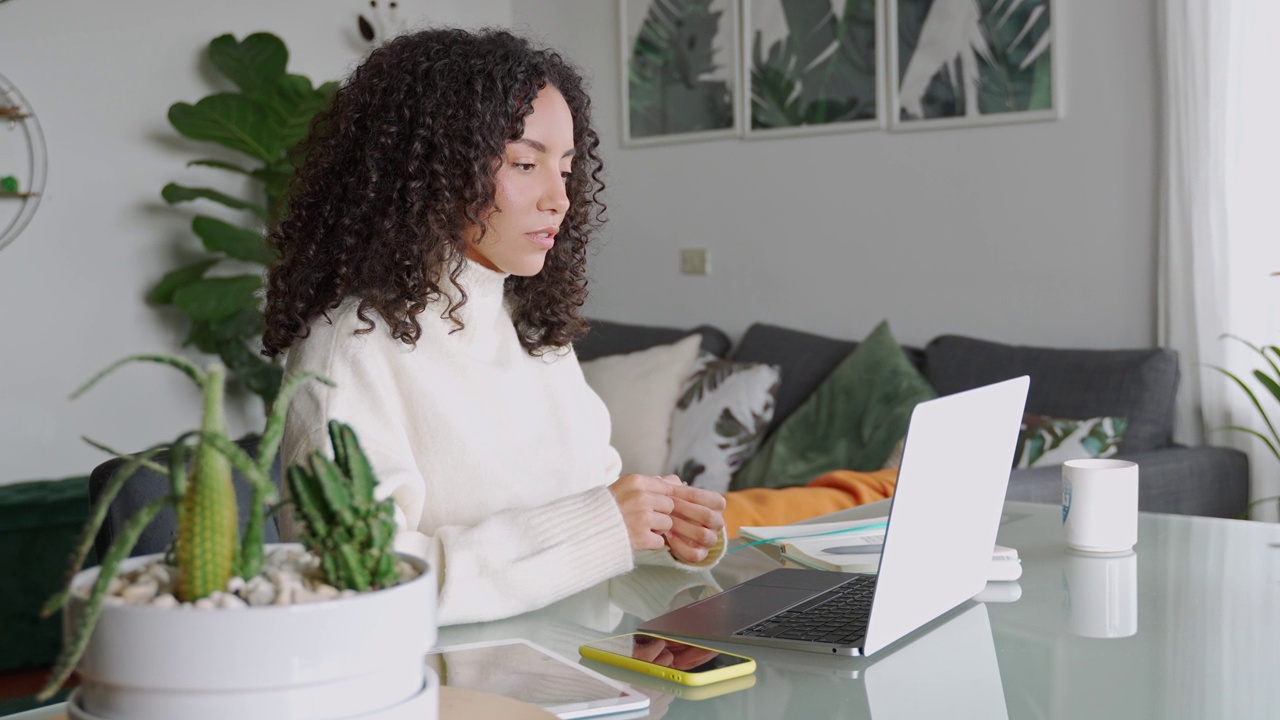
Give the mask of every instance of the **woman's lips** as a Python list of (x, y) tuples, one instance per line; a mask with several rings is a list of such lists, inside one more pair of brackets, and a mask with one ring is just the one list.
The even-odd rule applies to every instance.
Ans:
[(545, 250), (549, 250), (553, 248), (555, 241), (554, 235), (542, 232), (538, 233), (527, 233), (526, 236), (536, 245)]

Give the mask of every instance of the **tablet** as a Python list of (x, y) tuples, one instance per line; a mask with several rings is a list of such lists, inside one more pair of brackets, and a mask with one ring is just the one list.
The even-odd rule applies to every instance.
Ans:
[(426, 658), (439, 677), (442, 685), (509, 697), (538, 706), (566, 720), (646, 710), (650, 703), (649, 698), (626, 685), (573, 662), (527, 640), (513, 639), (449, 646), (435, 649)]

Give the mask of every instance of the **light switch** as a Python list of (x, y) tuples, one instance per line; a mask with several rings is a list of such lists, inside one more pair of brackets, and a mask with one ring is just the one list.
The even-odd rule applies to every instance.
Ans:
[(709, 274), (708, 256), (708, 250), (704, 248), (687, 248), (681, 250), (680, 259), (680, 270), (682, 274), (693, 275), (705, 275)]

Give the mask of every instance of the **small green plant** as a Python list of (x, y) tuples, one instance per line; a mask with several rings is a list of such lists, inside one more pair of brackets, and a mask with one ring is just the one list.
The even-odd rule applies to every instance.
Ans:
[[(127, 460), (105, 485), (77, 541), (69, 565), (65, 587), (41, 609), (45, 618), (60, 610), (71, 596), (73, 579), (82, 566), (109, 507), (130, 477), (144, 466), (169, 478), (169, 492), (145, 505), (130, 518), (103, 558), (83, 611), (65, 643), (46, 684), (37, 697), (47, 699), (64, 683), (83, 653), (100, 613), (109, 587), (145, 529), (167, 505), (177, 507), (177, 536), (172, 557), (177, 571), (176, 595), (180, 601), (193, 601), (225, 588), (233, 576), (248, 578), (260, 573), (263, 561), (263, 532), (267, 506), (278, 498), (269, 473), (280, 444), (289, 400), (303, 382), (313, 379), (331, 385), (328, 380), (306, 372), (286, 377), (264, 427), (256, 460), (229, 439), (224, 414), (225, 368), (215, 361), (205, 371), (185, 359), (163, 355), (135, 355), (121, 359), (96, 375), (71, 396), (78, 397), (121, 366), (136, 362), (161, 363), (182, 371), (199, 386), (203, 397), (201, 429), (184, 433), (171, 443), (159, 445), (135, 455), (116, 452), (92, 439), (87, 442)], [(251, 507), (260, 510), (248, 516), (244, 538), (239, 538), (238, 512), (231, 467), (240, 471), (250, 482), (252, 489)], [(162, 451), (167, 457), (167, 467), (155, 460)]]
[[(1280, 462), (1280, 434), (1264, 408), (1259, 393), (1255, 393), (1241, 377), (1221, 367), (1210, 366), (1231, 379), (1248, 397), (1262, 418), (1267, 432), (1265, 433), (1244, 426), (1232, 425), (1220, 429), (1230, 430), (1244, 433), (1261, 439), (1275, 458)], [(1234, 335), (1224, 335), (1224, 337), (1240, 342), (1261, 356), (1266, 362), (1271, 374), (1262, 369), (1254, 369), (1251, 374), (1264, 391), (1263, 397), (1280, 404), (1280, 368), (1277, 364), (1280, 360), (1280, 348), (1274, 345), (1258, 346)], [(1253, 507), (1266, 502), (1280, 500), (1280, 496), (1271, 496), (1251, 501), (1240, 516), (1246, 518)]]
[(293, 465), (287, 470), (286, 477), (292, 497), (305, 525), (301, 540), (305, 547), (321, 560), (321, 566), (329, 583), (340, 589), (370, 590), (393, 585), (399, 580), (392, 544), (395, 532), (394, 505), (390, 498), (377, 502), (374, 497), (376, 482), (370, 465), (350, 427), (331, 419), (328, 428), (334, 455), (333, 461), (318, 450), (310, 454), (305, 462)]
[(270, 407), (279, 390), (283, 372), (280, 365), (262, 358), (256, 349), (264, 327), (260, 305), (261, 273), (208, 277), (210, 270), (227, 262), (265, 266), (274, 261), (276, 252), (266, 241), (262, 225), (276, 221), (283, 211), (285, 190), (299, 162), (296, 147), (307, 136), (313, 116), (328, 105), (337, 85), (331, 81), (313, 88), (309, 78), (287, 72), (288, 50), (281, 39), (269, 33), (254, 33), (239, 42), (229, 33), (211, 40), (206, 54), (215, 69), (237, 86), (240, 92), (217, 92), (194, 103), (173, 103), (168, 112), (169, 123), (184, 137), (214, 144), (244, 156), (244, 160), (198, 159), (187, 163), (238, 174), (260, 183), (261, 196), (247, 201), (207, 187), (189, 187), (170, 182), (160, 195), (169, 205), (204, 199), (257, 217), (249, 228), (206, 215), (195, 215), (191, 228), (209, 255), (164, 275), (146, 298), (150, 304), (177, 307), (191, 322), (185, 343), (220, 357), (231, 374)]

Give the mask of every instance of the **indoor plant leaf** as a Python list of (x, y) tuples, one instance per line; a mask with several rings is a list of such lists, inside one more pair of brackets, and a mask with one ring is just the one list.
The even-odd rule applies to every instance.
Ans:
[(265, 265), (272, 263), (276, 258), (276, 251), (267, 244), (261, 232), (245, 229), (212, 217), (200, 215), (194, 218), (192, 225), (193, 231), (203, 242), (206, 249), (212, 252), (220, 252), (232, 258)]
[(253, 33), (238, 43), (231, 34), (225, 34), (212, 40), (208, 48), (208, 57), (215, 67), (249, 97), (262, 97), (284, 76), (288, 58), (287, 48), (280, 38), (270, 33)]
[(261, 288), (261, 277), (254, 275), (243, 275), (232, 277), (204, 278), (183, 287), (174, 294), (173, 303), (194, 319), (207, 321), (228, 317), (247, 307), (256, 309), (258, 305), (257, 291)]
[(174, 270), (166, 274), (147, 296), (147, 301), (154, 304), (172, 304), (174, 293), (180, 288), (203, 277), (205, 272), (211, 267), (219, 262), (218, 259), (203, 260)]
[(327, 107), (331, 98), (331, 90), (322, 85), (322, 89), (313, 89), (309, 79), (300, 75), (290, 74), (283, 77), (278, 85), (273, 89), (271, 98), (263, 102), (276, 113), (283, 147), (290, 148), (296, 145), (304, 139), (309, 131), (312, 118), (320, 111)]
[(200, 166), (212, 167), (229, 171), (244, 175), (252, 175), (252, 171), (239, 165), (225, 161), (214, 159), (198, 159), (187, 162), (187, 167)]
[(177, 131), (190, 139), (213, 142), (246, 154), (266, 163), (276, 160), (287, 147), (282, 138), (282, 127), (279, 118), (257, 101), (247, 96), (227, 93), (220, 93), (203, 98), (194, 105), (180, 102), (171, 106), (168, 114), (170, 122)]
[(183, 186), (173, 183), (169, 183), (162, 190), (162, 198), (170, 205), (200, 199), (208, 199), (233, 209), (250, 211), (262, 218), (267, 219), (267, 210), (260, 205), (244, 201), (209, 188), (198, 188)]

